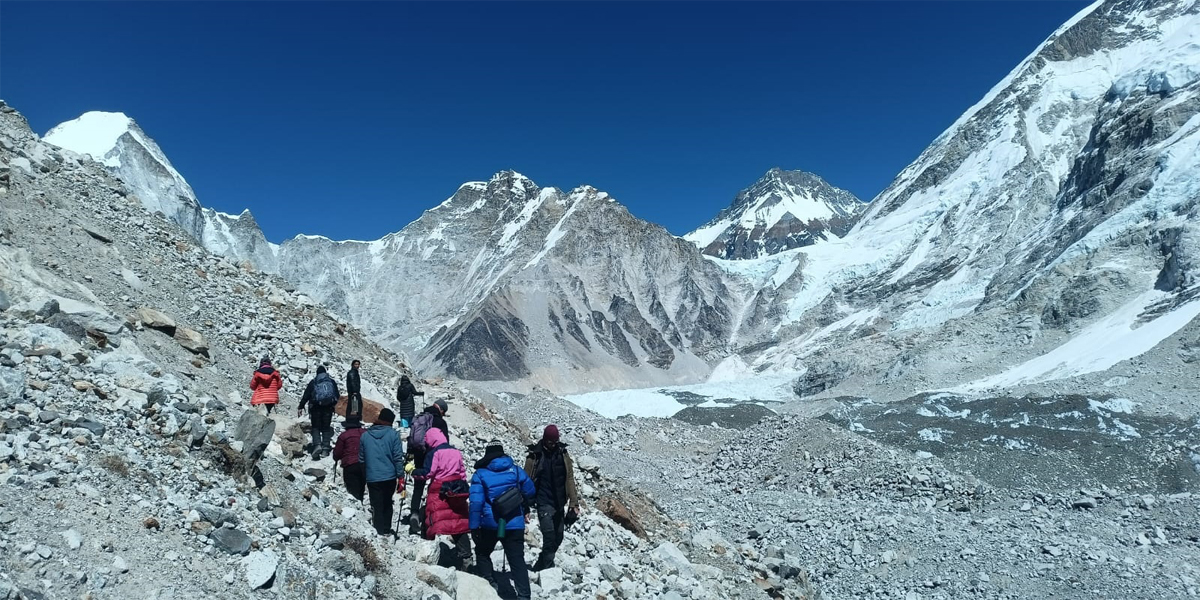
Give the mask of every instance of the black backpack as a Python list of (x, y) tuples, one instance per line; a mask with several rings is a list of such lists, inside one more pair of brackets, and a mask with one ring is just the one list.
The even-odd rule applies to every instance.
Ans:
[(338, 400), (336, 384), (327, 374), (323, 374), (315, 380), (313, 401), (316, 406), (327, 407), (335, 405)]

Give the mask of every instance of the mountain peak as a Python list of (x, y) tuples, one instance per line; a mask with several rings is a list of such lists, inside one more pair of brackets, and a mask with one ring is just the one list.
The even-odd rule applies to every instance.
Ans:
[(848, 232), (864, 204), (849, 192), (833, 186), (815, 174), (799, 170), (785, 170), (775, 166), (769, 170), (754, 184), (738, 193), (732, 204), (707, 224), (683, 237), (699, 246), (707, 254), (723, 258), (754, 258), (810, 244), (833, 235), (839, 237)]
[(120, 112), (89, 111), (77, 118), (60, 124), (48, 131), (43, 138), (46, 142), (79, 154), (90, 155), (95, 160), (103, 163), (107, 166), (119, 166), (119, 158), (109, 155), (116, 145), (119, 138), (137, 127), (133, 119)]

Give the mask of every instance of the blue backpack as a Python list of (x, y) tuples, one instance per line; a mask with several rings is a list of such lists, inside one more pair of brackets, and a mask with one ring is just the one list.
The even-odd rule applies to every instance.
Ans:
[(318, 406), (325, 407), (333, 406), (337, 403), (338, 397), (336, 385), (332, 379), (326, 374), (322, 374), (315, 379), (313, 399), (314, 404)]

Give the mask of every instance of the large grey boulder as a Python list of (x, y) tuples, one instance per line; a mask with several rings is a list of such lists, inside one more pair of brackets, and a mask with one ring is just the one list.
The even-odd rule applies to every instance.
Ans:
[(248, 554), (251, 546), (251, 540), (247, 534), (239, 530), (230, 528), (219, 528), (212, 531), (209, 536), (218, 548), (230, 554), (240, 555), (244, 555)]
[(25, 385), (25, 377), (21, 372), (9, 367), (0, 367), (0, 402), (9, 403), (14, 403), (20, 401), (23, 396)]
[(272, 440), (276, 425), (273, 420), (252, 410), (247, 410), (240, 417), (234, 431), (234, 439), (243, 443), (241, 453), (247, 463), (247, 470), (259, 460)]

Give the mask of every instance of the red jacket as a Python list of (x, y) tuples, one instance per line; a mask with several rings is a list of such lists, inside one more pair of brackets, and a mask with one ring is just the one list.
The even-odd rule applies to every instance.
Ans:
[(251, 400), (251, 405), (270, 404), (278, 404), (279, 400), (279, 391), (282, 386), (281, 376), (277, 370), (268, 367), (254, 372), (250, 383), (250, 387), (253, 392)]
[(441, 497), (440, 492), (443, 484), (449, 481), (434, 480), (426, 493), (426, 519), (427, 529), (425, 535), (426, 539), (432, 539), (437, 535), (456, 535), (470, 532), (469, 507), (468, 497), (465, 493), (460, 497), (445, 499)]
[(335, 460), (340, 460), (343, 468), (359, 462), (359, 452), (361, 437), (365, 431), (361, 426), (356, 428), (348, 429), (340, 434), (335, 444), (332, 455)]

